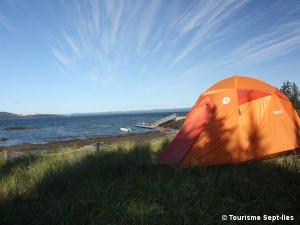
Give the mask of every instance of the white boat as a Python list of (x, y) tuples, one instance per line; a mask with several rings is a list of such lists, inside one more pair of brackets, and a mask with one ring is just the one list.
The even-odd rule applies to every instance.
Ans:
[(121, 131), (126, 132), (131, 132), (131, 130), (128, 126), (127, 128), (120, 128)]

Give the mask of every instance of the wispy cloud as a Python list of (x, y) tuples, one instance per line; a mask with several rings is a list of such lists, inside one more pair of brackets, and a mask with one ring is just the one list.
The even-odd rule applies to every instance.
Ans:
[[(268, 20), (267, 25), (260, 23), (278, 9), (277, 3), (268, 4), (268, 14), (264, 5), (245, 10), (252, 2), (248, 0), (184, 1), (178, 1), (166, 2), (158, 0), (148, 2), (131, 0), (123, 1), (103, 1), (91, 0), (84, 4), (78, 0), (74, 0), (74, 2), (65, 6), (70, 16), (68, 26), (62, 26), (61, 38), (53, 45), (52, 54), (63, 67), (77, 67), (70, 72), (81, 69), (83, 77), (103, 85), (110, 85), (116, 82), (133, 81), (133, 85), (140, 90), (148, 90), (162, 87), (166, 84), (178, 84), (183, 81), (195, 79), (196, 75), (207, 76), (201, 71), (218, 70), (226, 68), (232, 68), (237, 69), (245, 66), (252, 65), (286, 54), (299, 48), (300, 40), (300, 22), (298, 17), (290, 17), (284, 14), (280, 20)], [(293, 9), (293, 15), (300, 11), (294, 10), (295, 6), (287, 4), (284, 10)]]
[(93, 26), (92, 26), (95, 31), (97, 36), (99, 35), (100, 31), (100, 6), (99, 1), (95, 0), (91, 0), (90, 2), (92, 11), (92, 20)]
[(11, 30), (12, 31), (13, 31), (13, 27), (10, 23), (4, 16), (0, 14), (0, 25), (6, 28), (7, 29)]
[(266, 32), (249, 39), (233, 50), (226, 56), (219, 60), (219, 64), (224, 66), (239, 67), (243, 66), (252, 65), (286, 54), (299, 48), (300, 46), (300, 21), (299, 19), (276, 25), (266, 31)]
[(150, 77), (145, 79), (136, 86), (136, 89), (140, 91), (153, 91), (153, 87), (154, 89), (157, 83), (157, 79), (154, 77)]
[(150, 34), (153, 34), (152, 30), (156, 28), (154, 27), (157, 25), (155, 20), (158, 18), (157, 14), (158, 14), (162, 1), (160, 0), (154, 0), (149, 2), (149, 5), (146, 5), (146, 8), (144, 9), (143, 20), (140, 26), (138, 42), (137, 48), (140, 53), (140, 50), (144, 48), (145, 44), (149, 38)]
[(65, 66), (69, 66), (71, 64), (71, 60), (59, 50), (55, 48), (52, 48), (52, 52), (54, 56), (59, 62)]
[(186, 44), (179, 55), (172, 61), (172, 65), (174, 66), (185, 58), (200, 45), (206, 42), (213, 42), (217, 37), (220, 38), (220, 35), (218, 35), (221, 26), (226, 24), (230, 18), (231, 18), (241, 9), (246, 5), (248, 1), (217, 1), (207, 1), (198, 5), (191, 14), (187, 14), (188, 16), (184, 17), (182, 22), (178, 22), (181, 28), (181, 31), (173, 42), (175, 45), (179, 41), (185, 39), (187, 35), (191, 35), (190, 40)]
[(122, 13), (124, 1), (117, 2), (117, 4), (113, 4), (116, 2), (111, 1), (107, 0), (109, 1), (105, 1), (106, 8), (107, 12), (107, 14), (111, 23), (110, 38), (110, 42), (111, 44), (115, 44), (117, 37), (118, 36)]
[(78, 57), (80, 57), (80, 52), (79, 47), (78, 47), (76, 42), (66, 33), (64, 33), (63, 36), (66, 42), (70, 47), (74, 54)]

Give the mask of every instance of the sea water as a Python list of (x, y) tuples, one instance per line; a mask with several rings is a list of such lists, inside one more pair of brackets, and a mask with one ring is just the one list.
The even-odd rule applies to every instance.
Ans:
[[(52, 141), (59, 141), (77, 139), (84, 139), (105, 136), (113, 136), (123, 134), (125, 133), (119, 129), (122, 127), (130, 127), (133, 133), (141, 133), (149, 131), (148, 129), (134, 127), (134, 125), (138, 123), (155, 121), (173, 113), (167, 112), (169, 113), (145, 113), (131, 114), (97, 115), (66, 116), (42, 118), (33, 118), (0, 120), (0, 138), (8, 138), (8, 141), (0, 141), (0, 146), (7, 146), (24, 143), (37, 144), (46, 143)], [(32, 127), (35, 129), (17, 130), (4, 130), (8, 127)], [(187, 112), (174, 112), (179, 116), (187, 115)]]

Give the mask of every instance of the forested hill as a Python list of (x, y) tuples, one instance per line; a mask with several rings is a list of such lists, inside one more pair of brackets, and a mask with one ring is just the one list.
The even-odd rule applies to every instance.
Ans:
[(47, 117), (54, 117), (59, 116), (61, 115), (49, 114), (42, 114), (26, 115), (20, 115), (12, 113), (6, 112), (0, 112), (0, 119), (9, 119), (26, 118), (30, 118)]

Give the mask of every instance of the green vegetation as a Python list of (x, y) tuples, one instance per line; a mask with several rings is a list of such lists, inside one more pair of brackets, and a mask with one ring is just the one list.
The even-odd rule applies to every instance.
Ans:
[(298, 88), (298, 87), (294, 82), (286, 81), (286, 83), (285, 81), (280, 89), (289, 99), (292, 103), (293, 105), (296, 109), (300, 109), (300, 102), (299, 98), (300, 94)]
[[(117, 145), (113, 149), (95, 152), (84, 151), (48, 156), (31, 156), (16, 158), (6, 162), (2, 159), (0, 163), (0, 224), (137, 224), (236, 224), (238, 221), (221, 221), (222, 214), (246, 215), (275, 215), (283, 213), (287, 215), (293, 215), (296, 219), (290, 224), (297, 224), (300, 220), (300, 175), (300, 157), (296, 154), (278, 157), (254, 163), (246, 163), (236, 166), (221, 166), (202, 168), (191, 168), (185, 169), (164, 167), (157, 164), (156, 159), (158, 155), (169, 142), (166, 138), (139, 145), (127, 142)], [(251, 222), (244, 221), (239, 224), (272, 224), (265, 221), (257, 221)], [(289, 224), (287, 220), (275, 224)]]

